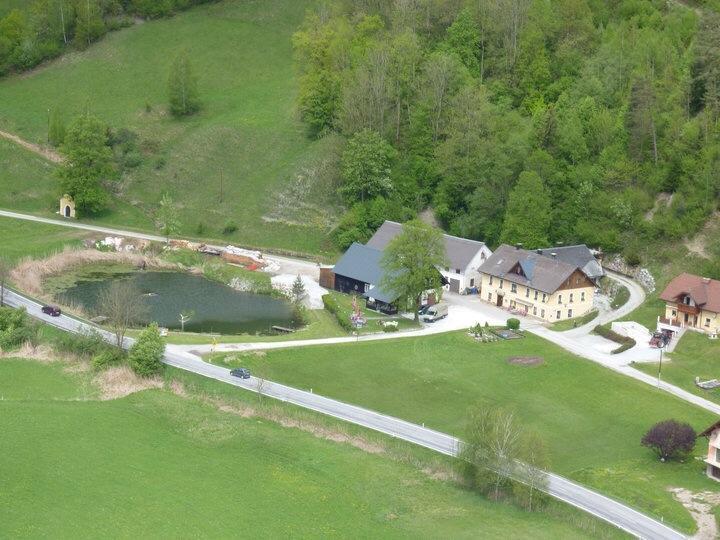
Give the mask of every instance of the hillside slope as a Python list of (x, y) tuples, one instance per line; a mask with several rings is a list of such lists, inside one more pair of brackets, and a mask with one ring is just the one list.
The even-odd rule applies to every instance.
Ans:
[[(294, 112), (296, 84), (292, 61), (291, 35), (301, 21), (309, 2), (274, 0), (265, 2), (229, 1), (203, 6), (167, 19), (142, 23), (110, 34), (84, 52), (73, 52), (28, 74), (0, 80), (0, 128), (35, 142), (46, 142), (49, 110), (58, 110), (67, 121), (87, 109), (115, 129), (127, 128), (137, 133), (143, 160), (138, 167), (127, 170), (116, 189), (117, 200), (136, 206), (137, 212), (123, 212), (131, 221), (127, 225), (151, 229), (154, 210), (163, 193), (169, 192), (181, 208), (182, 233), (217, 237), (230, 219), (239, 229), (227, 239), (249, 244), (317, 252), (322, 250), (323, 223), (302, 227), (284, 222), (275, 197), (300, 174), (309, 176), (329, 144), (308, 139)], [(203, 107), (199, 114), (187, 120), (173, 120), (167, 113), (167, 79), (171, 61), (182, 50), (187, 50), (198, 80)], [(48, 187), (43, 197), (22, 209), (45, 213), (54, 210), (56, 192), (52, 189), (51, 172), (43, 169), (41, 183)], [(2, 163), (7, 168), (26, 168), (27, 155), (3, 152)], [(38, 181), (21, 175), (13, 187), (19, 192)], [(262, 219), (272, 214), (272, 222)]]

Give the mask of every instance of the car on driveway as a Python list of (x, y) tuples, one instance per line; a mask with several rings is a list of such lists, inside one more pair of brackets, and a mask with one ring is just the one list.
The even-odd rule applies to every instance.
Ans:
[(438, 320), (443, 319), (448, 316), (448, 308), (447, 304), (442, 303), (431, 306), (421, 317), (424, 322), (434, 322)]
[(46, 305), (41, 308), (41, 310), (44, 314), (49, 315), (53, 317), (57, 317), (61, 315), (62, 313), (60, 308), (56, 306), (54, 306)]
[(251, 375), (249, 370), (245, 368), (238, 368), (230, 370), (230, 375), (233, 376), (244, 379), (249, 379)]

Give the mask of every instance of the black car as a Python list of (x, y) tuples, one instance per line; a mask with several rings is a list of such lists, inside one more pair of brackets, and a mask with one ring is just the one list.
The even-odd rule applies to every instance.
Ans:
[(244, 379), (249, 379), (251, 375), (249, 370), (245, 368), (237, 368), (230, 371), (230, 375)]
[(57, 317), (61, 315), (61, 309), (55, 306), (43, 306), (41, 310), (43, 313), (54, 317)]
[(430, 304), (425, 304), (427, 305), (423, 305), (418, 311), (419, 316), (420, 315), (424, 315), (431, 306)]

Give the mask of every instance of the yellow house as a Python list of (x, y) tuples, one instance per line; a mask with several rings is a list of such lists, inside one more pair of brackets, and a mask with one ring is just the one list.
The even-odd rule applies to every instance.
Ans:
[(703, 432), (698, 435), (708, 437), (708, 451), (706, 459), (704, 460), (707, 466), (706, 469), (706, 473), (708, 477), (717, 481), (720, 481), (720, 421), (718, 421)]
[(675, 331), (681, 327), (704, 332), (714, 336), (720, 333), (720, 281), (689, 274), (683, 273), (672, 280), (659, 297), (666, 302), (665, 315), (658, 320), (658, 328)]
[(549, 322), (568, 319), (584, 315), (592, 309), (595, 283), (579, 266), (559, 259), (555, 253), (551, 252), (547, 255), (540, 250), (530, 251), (502, 244), (480, 268), (481, 278), (481, 298), (485, 301), (504, 308), (518, 310), (521, 314), (533, 316)]

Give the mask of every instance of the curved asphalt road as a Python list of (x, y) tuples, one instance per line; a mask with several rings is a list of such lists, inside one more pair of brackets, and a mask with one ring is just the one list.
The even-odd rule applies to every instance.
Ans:
[[(255, 392), (260, 391), (265, 395), (374, 430), (453, 457), (457, 454), (460, 442), (457, 438), (390, 416), (269, 381), (259, 381), (254, 378), (244, 380), (232, 377), (227, 369), (207, 363), (193, 354), (168, 346), (166, 352), (164, 362), (169, 365)], [(685, 538), (682, 534), (658, 521), (627, 506), (557, 475), (547, 474), (548, 483), (547, 490), (550, 495), (602, 519), (640, 539), (675, 540)], [(6, 290), (5, 299), (8, 306), (25, 307), (29, 315), (66, 331), (80, 333), (98, 329), (89, 323), (66, 316), (50, 317), (42, 313), (41, 305), (12, 291)], [(114, 339), (110, 332), (100, 331), (108, 339)], [(129, 346), (134, 341), (127, 339), (125, 345)]]

